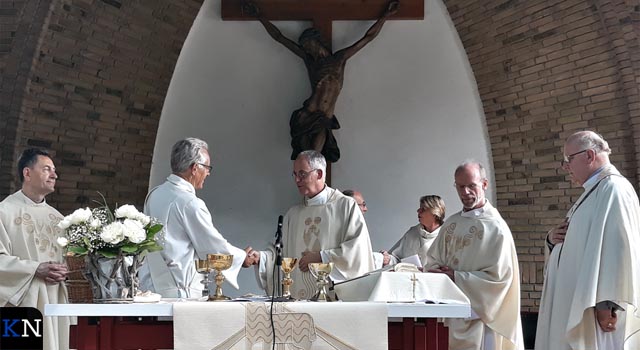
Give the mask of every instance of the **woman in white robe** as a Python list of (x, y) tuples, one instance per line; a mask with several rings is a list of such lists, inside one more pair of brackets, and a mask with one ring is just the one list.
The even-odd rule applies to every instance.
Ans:
[(383, 262), (382, 266), (393, 265), (408, 257), (417, 255), (421, 262), (421, 267), (427, 264), (427, 252), (440, 231), (440, 226), (444, 223), (445, 213), (445, 204), (441, 197), (434, 195), (421, 196), (417, 211), (419, 223), (408, 230), (393, 246), (389, 251), (382, 251), (383, 258)]

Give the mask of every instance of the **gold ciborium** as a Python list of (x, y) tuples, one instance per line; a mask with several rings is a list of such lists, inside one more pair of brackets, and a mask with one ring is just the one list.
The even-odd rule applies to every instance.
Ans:
[(297, 258), (282, 258), (282, 263), (281, 268), (284, 273), (284, 276), (282, 282), (283, 290), (282, 297), (287, 298), (291, 300), (295, 300), (291, 295), (290, 291), (290, 287), (293, 283), (292, 279), (289, 274), (294, 270), (298, 260)]
[(214, 295), (210, 295), (208, 301), (222, 301), (229, 300), (232, 299), (222, 294), (222, 285), (225, 279), (224, 274), (223, 276), (222, 271), (227, 269), (232, 266), (233, 259), (233, 255), (223, 254), (209, 254), (207, 255), (209, 267), (217, 271), (215, 278), (216, 286), (216, 290)]
[(309, 299), (311, 301), (329, 302), (333, 301), (329, 295), (328, 296), (327, 286), (329, 282), (329, 276), (333, 268), (333, 262), (327, 263), (312, 263), (308, 265), (311, 273), (316, 279), (318, 290), (314, 296)]
[(201, 282), (204, 286), (202, 292), (202, 296), (209, 296), (209, 285), (211, 281), (209, 277), (211, 270), (208, 259), (206, 260), (200, 259), (196, 259), (195, 262), (196, 271), (204, 276), (203, 280)]

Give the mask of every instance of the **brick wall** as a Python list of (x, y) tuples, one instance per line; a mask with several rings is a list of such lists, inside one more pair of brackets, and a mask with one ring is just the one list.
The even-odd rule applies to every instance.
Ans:
[(613, 151), (612, 161), (634, 184), (638, 184), (638, 161), (640, 132), (636, 132), (640, 105), (638, 101), (639, 66), (638, 61), (639, 7), (630, 1), (565, 0), (561, 1), (531, 0), (470, 1), (466, 0), (446, 0), (445, 2), (469, 57), (483, 104), (492, 149), (496, 180), (498, 207), (513, 231), (519, 255), (522, 279), (522, 306), (524, 311), (537, 311), (543, 280), (544, 254), (543, 240), (548, 230), (560, 221), (582, 190), (571, 186), (565, 174), (559, 167), (564, 139), (575, 130), (591, 129), (601, 133), (608, 140)]
[(44, 21), (49, 11), (50, 1), (0, 1), (0, 170), (0, 197), (4, 197), (7, 193), (11, 192), (15, 169), (15, 152), (16, 134), (19, 128), (19, 118), (32, 61), (41, 31), (41, 25)]
[[(536, 311), (542, 286), (543, 238), (549, 228), (559, 222), (581, 191), (570, 186), (564, 173), (558, 168), (563, 140), (573, 131), (588, 128), (602, 133), (613, 149), (612, 161), (637, 185), (640, 174), (640, 104), (638, 90), (640, 79), (640, 7), (635, 0), (527, 0), (445, 0), (473, 68), (484, 108), (492, 149), (497, 189), (497, 205), (514, 232), (522, 270), (523, 311)], [(0, 169), (0, 199), (15, 190), (14, 164), (18, 153), (29, 145), (47, 148), (53, 152), (60, 175), (56, 193), (49, 198), (65, 214), (97, 197), (96, 190), (102, 191), (111, 203), (143, 204), (159, 115), (176, 59), (202, 0), (159, 0), (155, 1), (83, 0), (21, 1), (0, 1)]]
[[(161, 108), (175, 64), (183, 43), (202, 2), (191, 0), (123, 1), (117, 0), (54, 0), (48, 1), (2, 1), (14, 7), (0, 7), (0, 20), (11, 23), (3, 28), (0, 50), (3, 73), (3, 84), (12, 100), (6, 105), (3, 92), (2, 112), (8, 111), (9, 119), (2, 118), (2, 127), (8, 129), (7, 135), (3, 132), (1, 160), (2, 164), (0, 198), (19, 188), (13, 174), (14, 164), (20, 151), (31, 145), (51, 150), (60, 176), (55, 195), (50, 196), (50, 202), (65, 214), (82, 205), (91, 205), (91, 200), (100, 199), (96, 191), (102, 191), (111, 205), (129, 203), (141, 206), (147, 191), (152, 155)], [(37, 7), (42, 13), (34, 18), (33, 7)], [(34, 32), (38, 35), (20, 40)], [(28, 28), (17, 28), (28, 24)]]

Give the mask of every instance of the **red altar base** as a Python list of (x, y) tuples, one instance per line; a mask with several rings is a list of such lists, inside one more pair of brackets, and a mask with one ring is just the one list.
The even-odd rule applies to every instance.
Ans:
[[(173, 349), (173, 321), (160, 321), (155, 317), (91, 317), (79, 316), (77, 326), (71, 326), (70, 344), (72, 348), (83, 350), (135, 349)], [(404, 318), (402, 322), (389, 322), (388, 330), (389, 344), (389, 350), (448, 350), (448, 330), (442, 323), (438, 323), (436, 319), (422, 319)]]

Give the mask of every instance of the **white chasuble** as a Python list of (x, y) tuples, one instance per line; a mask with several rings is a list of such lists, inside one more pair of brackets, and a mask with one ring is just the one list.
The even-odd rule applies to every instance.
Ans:
[(388, 252), (390, 255), (390, 265), (400, 262), (400, 260), (417, 254), (423, 265), (427, 264), (427, 254), (428, 250), (440, 231), (440, 227), (432, 232), (428, 232), (421, 224), (417, 224), (409, 229), (398, 242), (396, 242), (392, 248)]
[[(522, 330), (520, 316), (520, 293), (519, 268), (514, 241), (509, 228), (496, 209), (487, 201), (484, 207), (467, 212), (458, 212), (446, 220), (428, 252), (428, 264), (425, 268), (448, 266), (455, 271), (455, 283), (469, 299), (472, 310), (477, 316), (470, 319), (448, 319), (444, 321), (449, 327), (449, 344), (451, 350), (491, 350), (524, 349)], [(493, 334), (494, 349), (484, 349), (486, 338)], [(486, 328), (491, 331), (489, 335)]]
[[(323, 190), (326, 200), (323, 204), (311, 204), (308, 199), (302, 204), (290, 208), (284, 217), (283, 226), (283, 257), (300, 257), (303, 251), (320, 251), (324, 262), (333, 262), (334, 266), (331, 278), (335, 282), (360, 276), (374, 269), (372, 250), (369, 234), (364, 218), (354, 199), (343, 195), (340, 191), (327, 187)], [(307, 299), (313, 296), (317, 290), (316, 279), (308, 272), (301, 272), (297, 266), (291, 274), (293, 281), (291, 288), (291, 295), (297, 299)], [(270, 295), (273, 287), (273, 273), (274, 259), (273, 250), (261, 255), (261, 262), (259, 272), (259, 280)]]
[(624, 350), (640, 349), (640, 235), (640, 208), (634, 187), (612, 165), (608, 165), (594, 178), (585, 183), (585, 191), (568, 214), (569, 224), (564, 243), (555, 245), (547, 262), (536, 337), (536, 350), (561, 350), (578, 349), (582, 350), (611, 349), (606, 346), (598, 346), (597, 333), (602, 330), (596, 323), (594, 308), (596, 304), (605, 301), (612, 301), (627, 311), (616, 311), (620, 315), (616, 331), (604, 335), (624, 341)]
[(228, 269), (223, 271), (226, 281), (237, 289), (237, 277), (246, 256), (245, 251), (230, 244), (214, 226), (211, 214), (203, 200), (197, 197), (193, 186), (181, 177), (171, 174), (164, 183), (151, 190), (147, 197), (144, 210), (145, 214), (157, 218), (164, 226), (164, 231), (160, 236), (160, 243), (163, 247), (162, 251), (150, 253), (147, 257), (147, 261), (140, 270), (141, 289), (154, 291), (167, 298), (200, 297), (203, 289), (202, 276), (197, 273), (194, 262), (197, 258), (206, 259), (208, 254), (216, 253), (233, 254), (233, 265)]
[[(63, 217), (60, 213), (45, 202), (35, 203), (19, 191), (7, 197), (0, 205), (0, 276), (0, 306), (34, 307), (44, 313), (44, 304), (68, 303), (68, 297), (65, 283), (48, 284), (34, 275), (40, 263), (50, 261), (63, 262), (63, 248), (57, 245), (56, 240), (62, 233), (56, 226)], [(44, 317), (43, 334), (44, 349), (57, 350), (68, 349), (70, 319), (66, 317)]]

